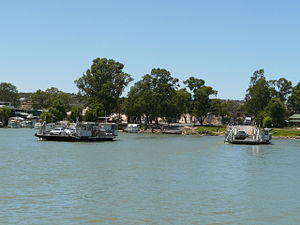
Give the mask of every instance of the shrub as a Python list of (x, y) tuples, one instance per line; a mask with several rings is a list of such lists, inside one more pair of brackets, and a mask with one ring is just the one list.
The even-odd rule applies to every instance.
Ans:
[(272, 118), (269, 116), (265, 116), (267, 117), (264, 117), (262, 124), (263, 128), (270, 127), (272, 126)]

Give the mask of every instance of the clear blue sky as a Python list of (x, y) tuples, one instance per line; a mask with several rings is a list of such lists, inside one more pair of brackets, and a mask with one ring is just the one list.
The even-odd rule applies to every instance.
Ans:
[(54, 86), (64, 91), (76, 93), (77, 89), (73, 81), (81, 76), (91, 64), (92, 60), (97, 57), (112, 58), (125, 64), (125, 72), (129, 73), (136, 79), (131, 85), (154, 67), (158, 67), (167, 69), (182, 81), (190, 76), (194, 76), (204, 79), (208, 85), (212, 86), (219, 92), (218, 98), (243, 99), (248, 86), (250, 77), (254, 70), (264, 68), (268, 79), (276, 79), (283, 76), (295, 83), (299, 82), (300, 68), (299, 64), (300, 54), (300, 1), (263, 1), (255, 0), (249, 1), (237, 0), (177, 1), (159, 0), (145, 1), (141, 0), (97, 1), (87, 0), (75, 1), (60, 0), (42, 1), (20, 0), (18, 1), (1, 1), (0, 14), (0, 82), (10, 82), (17, 86), (19, 91), (34, 91)]

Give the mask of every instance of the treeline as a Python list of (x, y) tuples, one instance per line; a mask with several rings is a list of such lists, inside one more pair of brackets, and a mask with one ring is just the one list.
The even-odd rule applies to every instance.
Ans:
[[(180, 87), (179, 80), (167, 70), (160, 68), (155, 68), (132, 85), (126, 97), (121, 97), (124, 90), (133, 80), (132, 76), (123, 71), (125, 65), (112, 59), (98, 58), (93, 61), (91, 66), (75, 83), (79, 90), (77, 94), (69, 94), (52, 87), (44, 91), (39, 89), (31, 95), (30, 101), (34, 109), (44, 109), (41, 118), (49, 122), (67, 119), (74, 121), (78, 120), (91, 121), (96, 121), (101, 117), (115, 113), (117, 117), (121, 114), (126, 114), (131, 122), (157, 123), (159, 118), (169, 123), (177, 122), (182, 116), (186, 122), (193, 120), (203, 124), (209, 113), (217, 116), (221, 116), (224, 121), (230, 122), (235, 121), (244, 116), (252, 116), (259, 125), (281, 127), (285, 125), (285, 120), (289, 115), (300, 111), (300, 83), (293, 87), (292, 83), (284, 78), (276, 80), (267, 80), (264, 75), (264, 70), (255, 71), (251, 77), (244, 101), (223, 100), (216, 98), (217, 92), (213, 87), (206, 85), (205, 80), (192, 76), (183, 81), (184, 86)], [(7, 83), (0, 83), (0, 101), (6, 101), (11, 102), (16, 106), (20, 104), (18, 91), (14, 85)], [(84, 108), (87, 109), (83, 117), (82, 112)]]
[(292, 87), (292, 82), (284, 78), (281, 78), (277, 80), (267, 80), (264, 74), (264, 70), (262, 69), (254, 72), (250, 80), (250, 84), (245, 97), (245, 104), (243, 105), (245, 113), (254, 117), (255, 117), (256, 122), (264, 127), (282, 127), (286, 125), (285, 121), (289, 115), (296, 113), (300, 111), (300, 81), (296, 86)]

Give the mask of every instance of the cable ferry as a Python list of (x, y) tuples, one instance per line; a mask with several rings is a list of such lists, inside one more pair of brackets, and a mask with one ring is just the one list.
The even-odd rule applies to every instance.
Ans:
[(224, 141), (225, 143), (236, 144), (269, 144), (272, 138), (272, 136), (271, 129), (267, 128), (262, 129), (256, 126), (250, 125), (237, 125), (235, 126), (229, 126), (225, 135), (225, 139)]
[(61, 127), (49, 128), (44, 121), (43, 124), (35, 135), (42, 140), (53, 141), (67, 141), (74, 142), (78, 141), (89, 142), (112, 141), (116, 138), (118, 134), (117, 125), (114, 123), (110, 123), (104, 122), (106, 123), (92, 122), (76, 122), (75, 126)]

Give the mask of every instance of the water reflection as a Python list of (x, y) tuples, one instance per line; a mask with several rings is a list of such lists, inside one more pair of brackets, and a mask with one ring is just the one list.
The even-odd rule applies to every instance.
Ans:
[(260, 146), (258, 145), (254, 145), (250, 147), (252, 147), (252, 152), (254, 155), (259, 153), (260, 149)]

